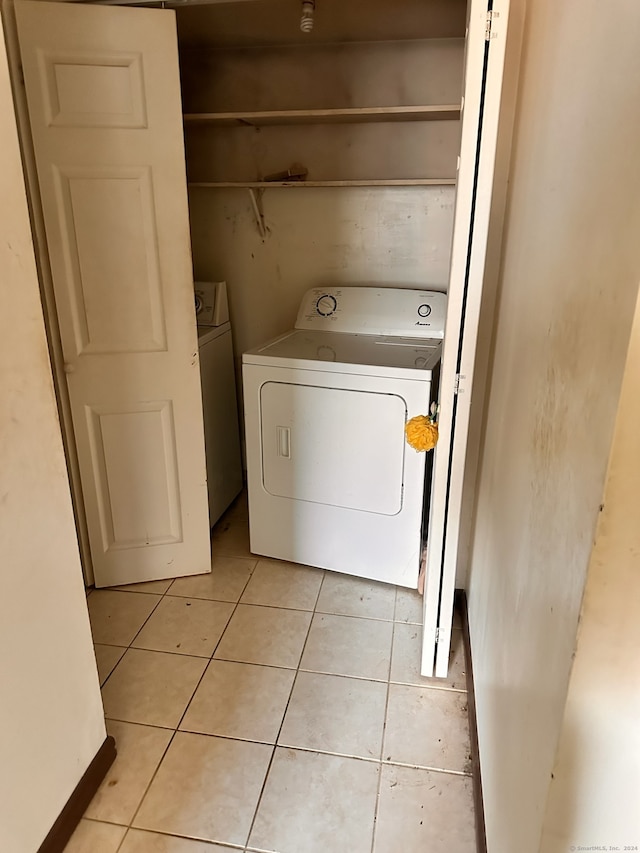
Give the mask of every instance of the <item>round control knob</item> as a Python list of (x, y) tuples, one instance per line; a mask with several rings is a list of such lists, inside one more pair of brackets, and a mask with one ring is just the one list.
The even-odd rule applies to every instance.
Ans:
[(427, 359), (424, 357), (417, 357), (414, 363), (416, 368), (423, 368), (425, 367), (427, 363)]
[(318, 314), (325, 317), (333, 314), (337, 308), (337, 300), (331, 293), (320, 296), (316, 303), (316, 309)]
[(425, 303), (418, 306), (418, 313), (420, 317), (428, 317), (431, 313), (432, 310), (430, 304)]

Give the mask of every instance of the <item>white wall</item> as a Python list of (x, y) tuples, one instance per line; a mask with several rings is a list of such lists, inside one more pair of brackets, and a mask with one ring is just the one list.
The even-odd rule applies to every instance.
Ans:
[(487, 413), (479, 476), (468, 595), (489, 853), (538, 853), (546, 799), (564, 707), (579, 611), (600, 503), (640, 271), (640, 111), (629, 106), (640, 101), (640, 6), (633, 0), (611, 0), (605, 11), (597, 0), (530, 0), (527, 6), (520, 82)]
[(623, 851), (625, 845), (640, 845), (640, 490), (640, 444), (638, 440), (640, 417), (640, 301), (637, 307), (617, 418), (603, 509), (590, 565), (580, 622), (576, 655), (573, 665), (557, 757), (550, 789), (541, 853), (566, 853), (572, 846), (612, 845)]
[(430, 188), (348, 188), (267, 189), (263, 199), (265, 222), (269, 232), (265, 240), (260, 237), (247, 190), (191, 189), (190, 204), (195, 275), (197, 280), (227, 280), (236, 355), (292, 327), (302, 295), (308, 288), (325, 284), (374, 284), (421, 287), (427, 285), (443, 291), (447, 286), (454, 198), (454, 187)]
[(3, 573), (0, 603), (0, 850), (12, 853), (35, 853), (106, 736), (64, 457), (49, 364), (4, 50), (0, 50), (0, 365), (0, 564)]

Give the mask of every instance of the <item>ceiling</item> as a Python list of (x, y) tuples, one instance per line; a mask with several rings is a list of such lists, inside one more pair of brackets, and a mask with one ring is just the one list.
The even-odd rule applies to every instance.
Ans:
[(462, 37), (465, 29), (466, 7), (464, 0), (316, 0), (315, 24), (312, 33), (305, 34), (300, 31), (301, 0), (244, 0), (237, 2), (217, 2), (213, 5), (197, 5), (177, 7), (179, 41), (182, 47), (217, 47), (248, 46), (327, 42), (367, 41)]

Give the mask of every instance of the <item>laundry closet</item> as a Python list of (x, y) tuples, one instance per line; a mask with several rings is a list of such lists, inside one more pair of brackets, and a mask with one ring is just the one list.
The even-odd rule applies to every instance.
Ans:
[[(292, 326), (301, 298), (308, 288), (325, 284), (375, 284), (447, 290), (455, 192), (456, 162), (460, 145), (460, 108), (464, 55), (465, 3), (408, 3), (317, 1), (312, 31), (304, 34), (300, 28), (302, 4), (292, 0), (260, 0), (177, 9), (194, 268), (197, 277), (227, 280), (237, 355)], [(298, 180), (286, 180), (288, 171), (301, 173)]]
[[(53, 282), (47, 312), (60, 329), (61, 347), (52, 346), (55, 371), (68, 382), (70, 399), (83, 356), (103, 361), (85, 388), (110, 387), (104, 401), (61, 403), (63, 422), (73, 423), (79, 459), (90, 459), (90, 484), (79, 471), (89, 531), (93, 523), (122, 583), (162, 576), (207, 570), (184, 562), (184, 545), (192, 534), (201, 542), (206, 506), (201, 428), (193, 412), (166, 383), (152, 391), (140, 385), (131, 401), (116, 399), (125, 384), (149, 370), (195, 401), (193, 370), (180, 371), (168, 353), (177, 340), (194, 366), (195, 316), (184, 286), (185, 258), (182, 243), (171, 260), (171, 242), (186, 236), (186, 198), (180, 191), (176, 125), (166, 117), (153, 130), (151, 114), (174, 99), (178, 56), (188, 191), (188, 213), (194, 281), (226, 281), (238, 378), (241, 354), (292, 327), (304, 292), (319, 286), (362, 285), (441, 291), (449, 296), (441, 379), (440, 443), (435, 457), (430, 530), (433, 552), (426, 576), (425, 669), (433, 668), (438, 630), (440, 670), (446, 670), (470, 403), (499, 114), (505, 33), (492, 28), (499, 17), (506, 28), (509, 3), (497, 4), (412, 0), (315, 0), (232, 0), (177, 7), (178, 55), (151, 46), (148, 55), (135, 49), (136, 38), (152, 38), (154, 19), (173, 26), (163, 11), (79, 6), (46, 10), (54, 16), (100, 12), (99, 38), (61, 19), (59, 29), (43, 23), (50, 44), (40, 47), (23, 13), (22, 59)], [(130, 242), (122, 258), (141, 267), (149, 291), (134, 297), (135, 281), (107, 288), (108, 276), (119, 282), (118, 238)], [(130, 516), (151, 486), (159, 496), (153, 521), (158, 534), (135, 528)], [(137, 204), (142, 211), (134, 241), (120, 222)], [(122, 44), (116, 51), (103, 24), (117, 14)], [(135, 466), (141, 493), (132, 497), (126, 466)], [(160, 569), (144, 546), (167, 548)], [(109, 93), (98, 107), (91, 86)], [(161, 473), (147, 474), (160, 457), (165, 461)], [(147, 167), (145, 145), (158, 155)], [(74, 354), (63, 342), (67, 325)], [(50, 184), (43, 164), (54, 164)]]

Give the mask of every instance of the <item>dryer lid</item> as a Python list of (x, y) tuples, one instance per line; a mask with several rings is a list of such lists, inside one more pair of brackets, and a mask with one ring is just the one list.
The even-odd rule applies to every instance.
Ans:
[(442, 341), (437, 339), (426, 339), (350, 334), (311, 329), (307, 330), (293, 330), (273, 341), (244, 354), (243, 359), (244, 363), (278, 364), (282, 360), (282, 366), (296, 366), (296, 362), (314, 363), (314, 368), (333, 363), (337, 365), (365, 365), (386, 369), (410, 369), (430, 372), (440, 360)]

